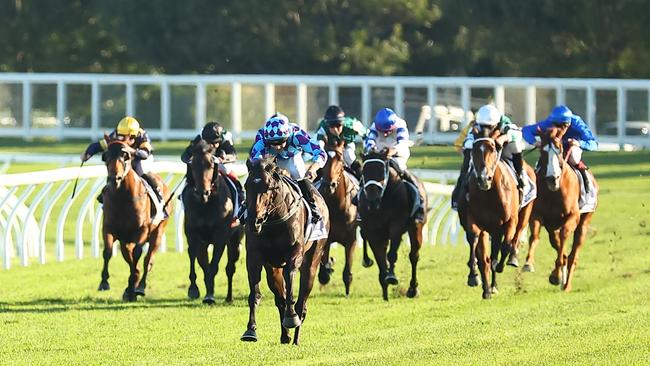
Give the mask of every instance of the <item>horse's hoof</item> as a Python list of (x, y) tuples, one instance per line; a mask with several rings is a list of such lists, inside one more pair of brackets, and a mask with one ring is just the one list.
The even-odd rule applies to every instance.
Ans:
[(514, 256), (510, 256), (509, 261), (508, 259), (507, 265), (511, 266), (516, 268), (520, 266), (519, 265), (518, 258)]
[(258, 338), (257, 340), (256, 332), (253, 330), (248, 329), (241, 337), (240, 340), (246, 342), (257, 342)]
[(495, 268), (495, 271), (498, 273), (502, 273), (504, 269), (504, 264), (502, 263), (498, 263)]
[(292, 315), (294, 316), (287, 316), (285, 315), (282, 322), (282, 326), (286, 328), (291, 329), (295, 328), (301, 325), (301, 321), (297, 314)]
[(135, 302), (137, 299), (135, 292), (132, 292), (127, 289), (126, 289), (123, 294), (122, 299), (125, 302)]
[(101, 281), (98, 288), (98, 291), (106, 291), (110, 290), (110, 286), (108, 282), (109, 281)]
[(490, 291), (486, 291), (488, 292), (483, 292), (482, 297), (484, 300), (488, 300), (491, 299), (491, 295), (492, 295)]
[(499, 291), (497, 287), (496, 286), (492, 286), (490, 289), (490, 293), (493, 294), (498, 294)]
[(329, 270), (325, 269), (321, 269), (318, 274), (319, 283), (323, 285), (325, 285), (329, 283), (331, 279), (330, 273)]
[(371, 258), (364, 258), (362, 261), (362, 265), (364, 268), (368, 268), (372, 266), (373, 266), (374, 262)]
[(529, 272), (531, 273), (535, 272), (535, 269), (533, 264), (531, 263), (526, 263), (523, 268), (524, 273), (525, 272)]
[(417, 288), (409, 288), (406, 294), (407, 297), (410, 298), (414, 298), (419, 296), (419, 292)]
[(143, 296), (144, 298), (145, 294), (145, 289), (143, 288), (139, 288), (135, 290), (135, 295), (138, 296)]
[(291, 341), (291, 337), (287, 336), (281, 336), (280, 340), (281, 344), (289, 344)]
[(467, 284), (470, 287), (476, 287), (482, 284), (480, 277), (478, 276), (480, 275), (468, 275)]
[(225, 302), (227, 304), (233, 304), (233, 298), (231, 297), (226, 297)]
[(216, 300), (214, 296), (212, 295), (206, 295), (203, 300), (203, 304), (212, 305), (214, 305), (216, 302)]
[(552, 273), (553, 274), (549, 275), (549, 281), (551, 284), (556, 286), (560, 284), (560, 280), (558, 276)]
[(200, 296), (200, 292), (197, 286), (190, 286), (188, 289), (188, 298), (194, 300), (194, 299), (198, 299)]
[(385, 277), (385, 280), (387, 284), (392, 285), (397, 285), (399, 282), (396, 276), (392, 273), (388, 273)]

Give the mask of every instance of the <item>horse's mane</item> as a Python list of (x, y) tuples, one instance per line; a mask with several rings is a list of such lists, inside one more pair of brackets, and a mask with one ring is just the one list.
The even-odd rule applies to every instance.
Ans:
[(267, 171), (270, 174), (277, 173), (281, 175), (285, 174), (281, 170), (276, 163), (276, 157), (268, 155), (258, 160), (250, 162), (250, 172), (254, 172), (259, 170), (261, 172)]
[(203, 154), (212, 153), (214, 149), (214, 147), (202, 139), (198, 139), (192, 146), (192, 150), (193, 154), (199, 153)]
[(363, 156), (363, 160), (374, 159), (386, 160), (387, 158), (386, 152), (382, 151), (371, 150)]

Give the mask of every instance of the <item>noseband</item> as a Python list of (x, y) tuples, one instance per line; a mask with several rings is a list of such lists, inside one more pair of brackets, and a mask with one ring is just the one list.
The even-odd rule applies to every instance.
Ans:
[[(122, 158), (121, 153), (116, 159), (122, 163), (123, 167), (123, 174), (119, 177), (122, 181), (127, 175), (131, 168), (130, 163), (123, 159)], [(128, 147), (128, 145), (122, 141), (118, 140), (114, 140), (109, 142), (107, 146), (109, 147), (113, 145), (119, 144), (120, 145), (124, 148), (124, 147)], [(129, 153), (130, 159), (132, 159), (132, 155), (127, 151), (124, 151), (128, 153)], [(107, 160), (106, 163), (108, 165), (109, 160)], [(119, 151), (123, 151), (125, 150), (121, 150)]]
[[(501, 157), (502, 149), (501, 150), (497, 149), (497, 158), (496, 158), (493, 166), (491, 167), (489, 176), (494, 176), (494, 174), (498, 166), (499, 161)], [(493, 138), (487, 137), (483, 137), (475, 140), (473, 144), (474, 146), (478, 143), (483, 141), (487, 141), (492, 142), (495, 146), (496, 148), (496, 142)], [(475, 167), (473, 159), (471, 161), (472, 169), (476, 178), (480, 178), (479, 173)], [(485, 162), (485, 160), (483, 157), (483, 161)]]
[(389, 171), (388, 166), (386, 161), (379, 159), (374, 158), (372, 159), (365, 160), (363, 164), (364, 166), (369, 163), (378, 163), (382, 165), (384, 170), (384, 177), (381, 183), (376, 180), (366, 180), (364, 175), (362, 173), (362, 182), (364, 194), (368, 195), (367, 194), (366, 190), (368, 186), (374, 185), (379, 187), (381, 189), (380, 198), (382, 198), (386, 189), (387, 184), (389, 175)]

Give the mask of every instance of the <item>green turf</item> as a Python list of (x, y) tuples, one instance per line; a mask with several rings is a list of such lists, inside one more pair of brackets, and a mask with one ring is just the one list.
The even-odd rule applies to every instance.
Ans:
[[(500, 277), (500, 293), (489, 301), (481, 300), (480, 289), (466, 287), (466, 246), (426, 246), (421, 255), (419, 277), (421, 296), (411, 300), (404, 296), (410, 272), (407, 246), (401, 247), (397, 269), (400, 284), (389, 291), (390, 302), (382, 302), (376, 267), (367, 269), (360, 267), (360, 249), (355, 257), (352, 296), (345, 299), (341, 275), (344, 256), (340, 246), (332, 251), (337, 260), (332, 283), (325, 287), (315, 286), (299, 347), (279, 345), (279, 321), (269, 290), (262, 284), (264, 298), (258, 313), (258, 343), (250, 344), (238, 341), (246, 326), (248, 313), (245, 263), (240, 259), (234, 285), (235, 303), (210, 307), (186, 300), (188, 266), (186, 254), (170, 252), (158, 255), (146, 299), (134, 304), (123, 304), (120, 297), (126, 283), (127, 267), (119, 255), (111, 260), (111, 290), (102, 294), (95, 291), (100, 279), (100, 259), (69, 260), (0, 271), (0, 363), (15, 364), (347, 364), (607, 364), (629, 365), (650, 363), (650, 232), (648, 221), (650, 217), (650, 151), (627, 153), (585, 153), (601, 187), (599, 207), (579, 263), (572, 293), (562, 293), (547, 280), (555, 256), (544, 236), (537, 255), (537, 273), (520, 273), (509, 267)], [(412, 164), (429, 168), (452, 169), (457, 168), (459, 156), (449, 148), (424, 147), (414, 149)], [(217, 280), (217, 296), (225, 296), (225, 278), (223, 261)]]

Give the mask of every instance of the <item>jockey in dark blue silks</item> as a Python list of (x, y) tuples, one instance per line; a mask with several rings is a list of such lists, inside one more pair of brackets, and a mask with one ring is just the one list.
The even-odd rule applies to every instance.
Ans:
[[(267, 154), (277, 157), (276, 163), (279, 168), (286, 170), (297, 183), (312, 212), (312, 222), (316, 223), (322, 218), (315, 201), (314, 194), (318, 194), (310, 179), (316, 178), (316, 171), (324, 166), (328, 156), (316, 140), (311, 137), (307, 132), (294, 123), (290, 123), (288, 117), (278, 112), (267, 120), (264, 127), (259, 130), (255, 138), (255, 142), (250, 153), (250, 161), (262, 160)], [(312, 165), (306, 169), (303, 157), (303, 153), (311, 154)]]
[(565, 151), (570, 151), (568, 162), (574, 167), (578, 169), (585, 183), (585, 192), (589, 192), (591, 188), (591, 183), (587, 173), (588, 167), (582, 160), (582, 150), (593, 151), (598, 149), (598, 144), (594, 135), (587, 125), (579, 115), (575, 114), (565, 105), (557, 105), (551, 112), (548, 118), (539, 122), (536, 124), (523, 127), (523, 138), (531, 145), (540, 146), (535, 137), (551, 127), (555, 126), (568, 128), (562, 139)]

